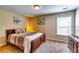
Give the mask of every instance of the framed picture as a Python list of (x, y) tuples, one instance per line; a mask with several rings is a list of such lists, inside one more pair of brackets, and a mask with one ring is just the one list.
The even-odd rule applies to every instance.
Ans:
[(40, 17), (39, 19), (38, 17), (37, 24), (40, 25), (45, 25), (45, 17)]
[(17, 17), (14, 16), (13, 18), (13, 22), (15, 25), (19, 25), (22, 24), (22, 17), (19, 16)]

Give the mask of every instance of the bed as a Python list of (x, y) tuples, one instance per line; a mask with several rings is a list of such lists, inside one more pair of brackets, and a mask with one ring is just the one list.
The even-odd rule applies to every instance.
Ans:
[[(23, 52), (27, 53), (27, 52), (30, 52), (30, 53), (34, 52), (42, 43), (45, 42), (45, 34), (43, 33), (34, 32), (27, 35), (25, 35), (26, 33), (22, 33), (22, 34), (15, 34), (16, 30), (15, 29), (8, 29), (8, 30), (6, 30), (6, 41), (7, 41), (7, 44), (10, 44), (22, 50)], [(14, 38), (18, 38), (18, 40), (14, 40)], [(15, 43), (15, 41), (18, 42), (18, 44), (17, 43)], [(10, 40), (12, 38), (12, 40)], [(13, 41), (13, 43), (11, 41)], [(11, 37), (14, 37), (14, 38)]]

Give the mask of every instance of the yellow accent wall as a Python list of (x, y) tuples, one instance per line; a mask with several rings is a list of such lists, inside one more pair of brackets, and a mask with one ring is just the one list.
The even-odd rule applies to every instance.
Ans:
[(36, 17), (29, 17), (28, 19), (28, 23), (26, 25), (27, 32), (36, 32), (37, 31), (36, 28), (37, 28), (36, 25)]

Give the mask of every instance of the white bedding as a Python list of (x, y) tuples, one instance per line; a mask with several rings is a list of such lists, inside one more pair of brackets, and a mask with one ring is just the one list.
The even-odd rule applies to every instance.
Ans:
[(26, 40), (27, 38), (30, 42), (34, 40), (44, 34), (40, 33), (37, 33), (29, 36), (26, 36)]

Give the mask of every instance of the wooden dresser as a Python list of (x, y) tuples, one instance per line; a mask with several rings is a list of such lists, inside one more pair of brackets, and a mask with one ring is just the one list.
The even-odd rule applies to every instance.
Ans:
[(79, 39), (78, 38), (73, 36), (69, 36), (68, 42), (68, 46), (70, 50), (74, 53), (79, 53)]

